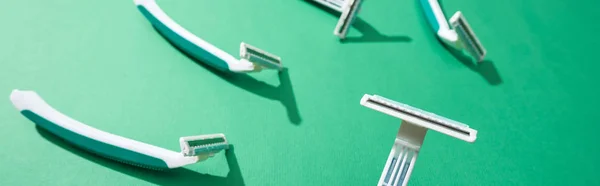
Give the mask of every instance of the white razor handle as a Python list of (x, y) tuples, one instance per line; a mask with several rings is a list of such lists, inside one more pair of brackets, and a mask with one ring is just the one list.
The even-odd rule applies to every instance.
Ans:
[(134, 2), (140, 11), (144, 16), (156, 29), (162, 35), (173, 44), (181, 50), (192, 57), (210, 66), (219, 70), (242, 73), (260, 71), (263, 66), (255, 65), (254, 61), (239, 59), (208, 42), (195, 35), (177, 23), (162, 10), (154, 0), (134, 0)]
[[(82, 149), (101, 156), (124, 163), (146, 168), (158, 170), (171, 169), (199, 162), (209, 157), (214, 153), (227, 148), (222, 146), (228, 144), (223, 134), (207, 135), (188, 137), (182, 137), (180, 140), (182, 144), (194, 147), (198, 146), (197, 143), (203, 143), (203, 147), (208, 147), (207, 153), (204, 153), (188, 154), (173, 151), (149, 144), (123, 137), (100, 130), (71, 118), (61, 113), (53, 108), (42, 99), (37, 93), (30, 91), (13, 90), (10, 96), (10, 99), (14, 106), (26, 117), (40, 127), (61, 138), (67, 142)], [(202, 140), (208, 138), (224, 138), (220, 143), (212, 143)]]
[(414, 148), (413, 145), (399, 139), (396, 139), (389, 156), (377, 186), (395, 186), (400, 185), (405, 186), (408, 182), (418, 155), (418, 148)]

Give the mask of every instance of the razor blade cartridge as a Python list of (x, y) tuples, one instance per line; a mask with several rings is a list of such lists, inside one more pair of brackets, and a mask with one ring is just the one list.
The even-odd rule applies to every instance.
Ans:
[(361, 0), (349, 0), (343, 8), (342, 13), (334, 31), (334, 34), (344, 40), (347, 34), (347, 33), (355, 19), (358, 12), (359, 11), (363, 1)]
[(377, 95), (370, 96), (366, 94), (361, 103), (365, 106), (370, 108), (401, 119), (415, 125), (440, 132), (453, 137), (469, 142), (475, 142), (477, 131), (472, 129), (467, 125), (432, 113), (415, 108), (408, 105), (393, 101)]
[(344, 6), (347, 2), (347, 0), (314, 0), (314, 1), (319, 3), (325, 6), (335, 10), (339, 12), (341, 12)]
[(480, 42), (478, 38), (473, 31), (468, 23), (466, 19), (460, 11), (458, 11), (452, 16), (450, 20), (450, 24), (457, 34), (457, 35), (463, 46), (468, 52), (473, 57), (479, 62), (483, 61), (486, 54), (486, 50)]
[(219, 151), (228, 149), (229, 145), (224, 135), (220, 134), (216, 134), (212, 135), (205, 135), (195, 136), (181, 137), (180, 140), (181, 149), (184, 156), (196, 156), (202, 154), (211, 154), (219, 152)]
[(272, 69), (282, 70), (283, 68), (280, 57), (267, 52), (263, 50), (258, 48), (242, 42), (240, 46), (240, 57), (249, 61), (261, 67)]

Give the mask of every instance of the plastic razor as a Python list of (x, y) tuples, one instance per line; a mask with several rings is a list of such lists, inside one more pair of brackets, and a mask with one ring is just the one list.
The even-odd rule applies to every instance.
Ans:
[(344, 40), (348, 31), (355, 19), (361, 7), (363, 0), (313, 0), (319, 3), (336, 11), (341, 13), (341, 15), (336, 26), (334, 30), (334, 35), (335, 35)]
[(402, 120), (400, 128), (398, 132), (393, 146), (381, 175), (378, 186), (388, 186), (407, 185), (423, 142), (427, 131), (432, 130), (472, 143), (476, 140), (477, 131), (462, 123), (445, 118), (426, 111), (421, 110), (377, 95), (371, 95), (365, 94), (362, 98), (360, 103), (364, 106), (391, 116), (396, 117)]
[(446, 18), (439, 4), (438, 0), (420, 0), (422, 6), (426, 17), (429, 24), (443, 42), (452, 47), (458, 50), (465, 50), (478, 62), (482, 62), (486, 54), (486, 50), (477, 37), (460, 11), (458, 11), (449, 19), (450, 25), (446, 20)]
[(281, 58), (265, 51), (241, 42), (240, 53), (241, 59), (237, 59), (233, 56), (188, 31), (173, 20), (156, 4), (155, 0), (133, 0), (139, 10), (161, 34), (173, 44), (184, 52), (201, 61), (215, 68), (223, 71), (240, 72), (256, 72), (265, 69), (269, 69), (282, 70)]
[(156, 146), (109, 133), (95, 128), (80, 122), (65, 115), (56, 110), (48, 104), (34, 91), (29, 91), (13, 90), (10, 96), (10, 100), (19, 112), (40, 127), (61, 138), (73, 145), (82, 149), (109, 159), (128, 164), (150, 169), (159, 170), (172, 169), (203, 161), (213, 156), (220, 151), (228, 149), (229, 145), (223, 134), (216, 134), (182, 137), (180, 139), (181, 152), (176, 152)]

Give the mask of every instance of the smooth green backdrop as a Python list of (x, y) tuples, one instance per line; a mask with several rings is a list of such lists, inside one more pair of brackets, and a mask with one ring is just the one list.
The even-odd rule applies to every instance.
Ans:
[[(243, 41), (281, 56), (288, 71), (280, 76), (274, 71), (234, 76), (217, 74), (183, 55), (164, 40), (150, 25), (130, 0), (85, 1), (81, 0), (5, 0), (0, 3), (0, 93), (6, 96), (0, 103), (0, 185), (302, 185), (376, 185), (401, 121), (358, 105), (362, 94), (377, 94), (463, 122), (478, 130), (478, 140), (471, 144), (434, 132), (428, 134), (411, 178), (410, 185), (600, 185), (600, 144), (598, 116), (599, 77), (597, 8), (600, 1), (524, 0), (487, 1), (471, 0), (445, 0), (441, 2), (448, 16), (461, 9), (489, 52), (486, 62), (478, 66), (460, 57), (455, 57), (440, 44), (426, 24), (417, 0), (382, 0), (365, 2), (359, 19), (350, 31), (347, 42), (340, 43), (332, 33), (338, 17), (306, 1), (260, 0), (158, 0), (159, 5), (175, 20), (187, 29), (231, 54), (237, 55), (239, 43)], [(205, 162), (170, 172), (155, 172), (116, 163), (74, 148), (34, 125), (15, 110), (8, 99), (9, 92), (14, 88), (35, 90), (53, 106), (65, 114), (100, 129), (177, 151), (179, 136), (224, 132), (235, 148), (226, 156), (224, 152)]]

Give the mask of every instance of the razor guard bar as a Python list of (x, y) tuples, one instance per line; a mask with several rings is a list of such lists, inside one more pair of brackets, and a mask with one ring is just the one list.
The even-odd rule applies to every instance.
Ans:
[(462, 123), (425, 111), (376, 95), (371, 95), (365, 94), (360, 101), (361, 105), (398, 118), (402, 120), (401, 126), (397, 133), (394, 145), (387, 160), (386, 165), (381, 175), (378, 186), (393, 186), (400, 185), (405, 186), (408, 182), (417, 157), (424, 140), (426, 134), (429, 129), (460, 139), (467, 142), (474, 142), (476, 139), (477, 131)]
[[(231, 55), (208, 42), (196, 36), (181, 26), (173, 20), (156, 4), (155, 0), (134, 0), (137, 7), (144, 16), (165, 38), (191, 56), (221, 71), (242, 72), (256, 72), (266, 68), (282, 70), (281, 59), (277, 56), (268, 53), (255, 47), (252, 50), (245, 54), (240, 53), (241, 59), (237, 59)], [(258, 58), (250, 58), (256, 56), (269, 56), (269, 58), (259, 58), (261, 60), (255, 63), (253, 60)], [(240, 51), (245, 51), (245, 47), (252, 47), (242, 41)]]
[(207, 152), (211, 156), (223, 149), (228, 149), (229, 145), (227, 140), (223, 134), (208, 134), (210, 135), (189, 136), (180, 138), (180, 147), (182, 152), (184, 156), (197, 156), (201, 154), (207, 154)]
[(339, 12), (342, 12), (347, 0), (312, 0), (319, 3), (323, 5)]
[(478, 62), (482, 62), (487, 52), (471, 28), (466, 19), (460, 11), (457, 11), (450, 19), (450, 24), (449, 24), (439, 4), (438, 0), (419, 0), (425, 14), (427, 21), (431, 27), (436, 33), (439, 38), (446, 44), (458, 50), (464, 49)]
[[(80, 122), (65, 115), (54, 109), (41, 98), (37, 93), (30, 91), (13, 90), (10, 96), (10, 100), (16, 108), (23, 115), (32, 121), (37, 125), (73, 145), (89, 152), (120, 162), (149, 169), (158, 170), (172, 169), (199, 162), (207, 159), (213, 156), (217, 153), (228, 148), (228, 142), (223, 134), (216, 134), (184, 137), (180, 138), (180, 144), (182, 147), (182, 152), (176, 152), (156, 146), (109, 133), (95, 128)], [(190, 152), (183, 147), (185, 146), (189, 149), (195, 147), (204, 148), (203, 151), (194, 150)], [(210, 141), (217, 139), (218, 142)], [(201, 143), (201, 145), (193, 144), (195, 143)]]
[(336, 26), (334, 30), (334, 35), (338, 36), (341, 39), (345, 39), (348, 31), (356, 18), (357, 15), (360, 10), (363, 0), (312, 0), (319, 3), (336, 11), (341, 13), (340, 17)]

